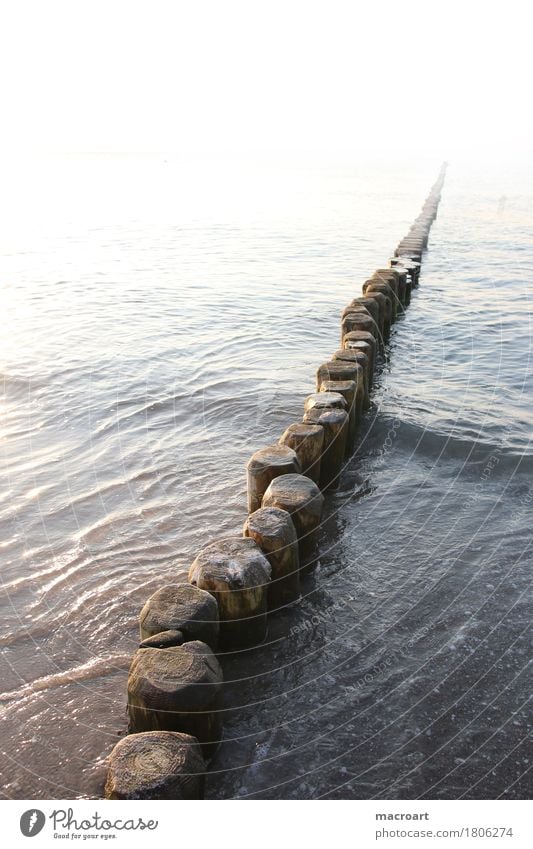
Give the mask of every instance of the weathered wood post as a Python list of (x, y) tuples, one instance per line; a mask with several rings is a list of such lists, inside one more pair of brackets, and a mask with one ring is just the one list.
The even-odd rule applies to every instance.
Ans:
[(349, 418), (349, 422), (348, 435), (346, 447), (346, 454), (349, 455), (353, 449), (357, 430), (358, 420), (357, 397), (357, 382), (353, 380), (338, 381), (329, 380), (321, 382), (320, 393), (324, 395), (341, 394), (346, 402), (345, 408)]
[(321, 426), (301, 423), (292, 423), (284, 432), (280, 440), (281, 444), (287, 445), (295, 451), (298, 457), (303, 474), (311, 479), (318, 485), (320, 481), (320, 470), (324, 439), (324, 431)]
[(256, 451), (249, 460), (247, 465), (248, 511), (253, 512), (260, 508), (263, 495), (271, 481), (274, 477), (289, 473), (301, 473), (301, 468), (296, 454), (290, 447), (277, 443)]
[(343, 348), (349, 350), (353, 349), (362, 350), (361, 341), (370, 347), (364, 350), (369, 355), (370, 363), (368, 372), (369, 378), (369, 388), (372, 388), (376, 357), (376, 341), (372, 334), (366, 331), (350, 331), (343, 339)]
[(405, 274), (405, 281), (404, 286), (403, 301), (404, 307), (410, 304), (411, 299), (412, 281), (411, 275), (408, 269), (403, 265), (397, 265), (393, 266), (394, 270), (397, 270)]
[(395, 250), (395, 255), (406, 255), (418, 262), (422, 261), (424, 248), (423, 244), (419, 241), (406, 236), (398, 243), (397, 254)]
[(374, 322), (376, 327), (379, 340), (381, 339), (383, 332), (383, 326), (380, 307), (376, 302), (363, 296), (354, 298), (344, 309), (342, 312), (341, 319), (346, 315), (359, 312), (365, 312), (370, 315)]
[(357, 423), (359, 424), (363, 415), (363, 411), (370, 407), (369, 388), (370, 347), (362, 341), (361, 345), (366, 346), (367, 350), (362, 349), (344, 349), (336, 351), (331, 358), (333, 360), (339, 360), (359, 364), (362, 369), (362, 373), (358, 376), (356, 398), (356, 413)]
[(325, 381), (338, 381), (353, 380), (357, 382), (359, 378), (361, 367), (356, 363), (337, 360), (330, 360), (320, 365), (316, 373), (316, 380), (317, 392), (320, 388), (321, 384)]
[(397, 256), (391, 258), (390, 263), (392, 267), (399, 265), (405, 267), (410, 273), (412, 280), (412, 284), (415, 288), (418, 284), (418, 280), (421, 266), (420, 263), (408, 258), (407, 256)]
[(304, 413), (313, 408), (328, 409), (336, 409), (347, 410), (347, 403), (345, 397), (340, 393), (334, 390), (328, 392), (318, 391), (307, 396), (304, 402)]
[(140, 640), (144, 641), (156, 635), (167, 634), (165, 645), (169, 644), (169, 632), (179, 632), (183, 639), (175, 644), (193, 640), (199, 640), (205, 643), (214, 651), (218, 649), (219, 626), (218, 606), (216, 601), (211, 594), (187, 583), (165, 585), (158, 590), (147, 600), (140, 614)]
[(152, 731), (133, 734), (122, 739), (116, 744), (109, 757), (106, 783), (104, 793), (105, 799), (124, 800), (203, 800), (206, 767), (198, 740), (194, 737), (184, 733), (164, 731)]
[(371, 279), (381, 283), (387, 283), (392, 291), (392, 306), (393, 322), (397, 319), (401, 306), (398, 278), (393, 274), (384, 274), (379, 271), (375, 271)]
[(311, 409), (304, 414), (304, 422), (308, 424), (322, 425), (324, 432), (324, 447), (321, 462), (320, 489), (324, 490), (337, 488), (339, 484), (339, 478), (343, 467), (349, 428), (349, 416), (344, 410), (322, 409), (316, 407)]
[(244, 536), (249, 537), (255, 541), (269, 561), (272, 571), (271, 581), (268, 586), (268, 608), (273, 611), (300, 598), (299, 561), (298, 539), (294, 525), (289, 512), (275, 507), (263, 507), (248, 516), (243, 529)]
[(399, 308), (402, 309), (405, 303), (406, 291), (407, 271), (399, 266), (393, 267), (378, 269), (375, 273), (375, 277), (381, 280), (390, 281), (392, 276), (397, 285), (397, 291), (399, 303)]
[(379, 330), (373, 318), (367, 312), (360, 311), (358, 312), (350, 312), (342, 317), (341, 326), (341, 341), (350, 331), (365, 331), (371, 333), (377, 342), (379, 335)]
[(421, 264), (405, 256), (392, 256), (389, 261), (389, 265), (393, 268), (397, 267), (404, 268), (410, 275), (415, 286), (416, 284), (416, 280), (421, 268)]
[[(292, 474), (278, 477), (272, 481), (263, 498), (263, 507), (273, 507), (284, 510), (290, 514), (295, 527), (298, 540), (300, 563), (300, 569), (304, 570), (311, 565), (314, 559), (316, 550), (316, 538), (322, 515), (324, 498), (314, 481), (302, 475)], [(347, 419), (347, 414), (342, 411), (328, 411), (321, 414), (325, 416), (332, 416), (341, 415)]]
[[(347, 382), (355, 382), (356, 386), (361, 383), (362, 372), (362, 368), (361, 364), (355, 361), (349, 362), (345, 360), (336, 359), (333, 359), (321, 365), (317, 371), (317, 389), (322, 390), (325, 384), (332, 387), (334, 383), (344, 384)], [(348, 426), (348, 432), (346, 438), (345, 450), (348, 454), (353, 445), (353, 440), (357, 423), (356, 418), (356, 410), (353, 409), (353, 400), (352, 403), (352, 412)], [(339, 392), (345, 399), (346, 404), (350, 403), (350, 388), (345, 386), (345, 389), (339, 388)], [(320, 394), (326, 395), (326, 391)]]
[(398, 245), (398, 246), (395, 250), (395, 256), (405, 256), (421, 264), (423, 248), (418, 245), (418, 243), (411, 243), (407, 240), (402, 240)]
[(249, 538), (232, 537), (219, 540), (208, 545), (200, 551), (189, 570), (189, 582), (213, 594), (218, 603), (220, 623), (220, 644), (223, 649), (228, 650), (250, 646), (261, 642), (265, 639), (267, 631), (267, 593), (271, 575), (271, 566), (255, 541)]
[(381, 346), (383, 343), (385, 327), (385, 308), (384, 299), (381, 301), (366, 295), (356, 298), (352, 301), (350, 306), (346, 308), (343, 314), (347, 313), (355, 307), (362, 307), (367, 310), (373, 319), (378, 329), (378, 342)]
[(394, 311), (395, 297), (395, 293), (388, 283), (382, 282), (375, 278), (371, 278), (363, 283), (362, 290), (365, 296), (370, 297), (379, 294), (386, 298), (385, 313), (385, 335), (388, 337), (392, 323), (395, 315)]
[(183, 732), (197, 738), (207, 756), (212, 754), (221, 737), (221, 718), (222, 670), (214, 654), (206, 644), (199, 641), (192, 641), (179, 646), (164, 648), (141, 648), (134, 654), (128, 677), (128, 709), (130, 733), (165, 730)]
[(370, 287), (366, 292), (362, 299), (363, 300), (373, 300), (378, 304), (380, 312), (380, 320), (382, 331), (382, 337), (384, 343), (387, 340), (390, 333), (391, 317), (392, 314), (390, 301), (383, 292), (375, 291)]

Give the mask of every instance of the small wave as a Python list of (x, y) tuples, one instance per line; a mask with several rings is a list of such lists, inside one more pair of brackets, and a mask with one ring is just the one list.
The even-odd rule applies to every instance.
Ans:
[(11, 393), (16, 397), (20, 396), (21, 393), (27, 393), (43, 387), (44, 383), (37, 378), (33, 377), (27, 377), (19, 375), (0, 374), (0, 386), (7, 395)]
[(91, 440), (115, 431), (119, 431), (124, 428), (125, 423), (140, 417), (144, 417), (144, 424), (146, 424), (146, 419), (150, 416), (174, 410), (176, 406), (182, 403), (189, 398), (190, 393), (186, 392), (179, 392), (167, 396), (167, 397), (144, 399), (144, 403), (142, 403), (134, 409), (119, 415), (117, 410), (111, 412), (111, 416), (96, 426), (91, 435)]
[(0, 703), (19, 702), (41, 692), (70, 684), (83, 682), (111, 674), (116, 671), (128, 668), (131, 662), (131, 655), (119, 654), (101, 658), (93, 658), (85, 663), (64, 671), (45, 676), (27, 684), (17, 690), (0, 693)]
[(61, 557), (54, 557), (51, 565), (30, 574), (19, 577), (7, 582), (2, 583), (2, 588), (6, 593), (10, 594), (16, 591), (25, 589), (28, 586), (35, 586), (40, 579), (48, 579), (52, 580), (57, 576), (61, 576), (72, 570), (68, 569), (79, 562), (80, 549)]
[(440, 456), (466, 460), (471, 463), (483, 462), (491, 455), (498, 456), (501, 468), (507, 468), (510, 464), (525, 471), (533, 468), (533, 454), (525, 454), (514, 449), (492, 441), (487, 437), (464, 428), (462, 432), (458, 429), (455, 434), (435, 426), (424, 425), (399, 417), (380, 416), (373, 423), (367, 438), (369, 447), (372, 448), (373, 443), (383, 444), (392, 429), (394, 436), (394, 441), (397, 446), (405, 451), (410, 451), (429, 456), (435, 460)]
[(32, 624), (32, 627), (26, 626), (18, 628), (16, 632), (10, 633), (0, 637), (0, 647), (6, 648), (23, 643), (29, 640), (34, 642), (39, 639), (48, 637), (50, 633), (50, 624), (38, 625)]

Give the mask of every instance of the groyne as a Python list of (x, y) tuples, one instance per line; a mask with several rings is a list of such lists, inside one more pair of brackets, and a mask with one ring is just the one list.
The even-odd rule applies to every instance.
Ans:
[(217, 539), (200, 550), (190, 566), (187, 583), (166, 584), (147, 600), (141, 612), (139, 646), (132, 659), (127, 686), (129, 734), (115, 746), (109, 757), (105, 796), (111, 799), (202, 799), (207, 766), (222, 737), (223, 674), (220, 661), (225, 653), (261, 645), (267, 634), (269, 617), (282, 607), (299, 602), (301, 576), (313, 569), (325, 499), (338, 488), (343, 470), (353, 455), (356, 438), (365, 411), (369, 408), (376, 361), (386, 345), (393, 323), (409, 307), (412, 292), (419, 284), (422, 259), (437, 212), (446, 170), (444, 164), (418, 215), (389, 260), (363, 283), (361, 296), (355, 296), (340, 314), (340, 342), (328, 361), (317, 365), (314, 389), (304, 401), (301, 420), (289, 423), (277, 442), (257, 449), (247, 464), (248, 513), (241, 536)]

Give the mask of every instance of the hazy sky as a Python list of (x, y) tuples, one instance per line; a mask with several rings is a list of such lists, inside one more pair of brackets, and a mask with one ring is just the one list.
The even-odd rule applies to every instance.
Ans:
[(0, 25), (2, 145), (11, 152), (35, 148), (58, 151), (100, 151), (295, 152), (304, 157), (323, 153), (341, 158), (364, 155), (394, 157), (427, 155), (454, 158), (458, 153), (481, 158), (521, 156), (532, 148), (531, 69), (531, 29), (526, 2), (439, 2), (355, 2), (278, 0), (189, 0), (182, 2), (95, 0), (14, 0), (3, 4)]

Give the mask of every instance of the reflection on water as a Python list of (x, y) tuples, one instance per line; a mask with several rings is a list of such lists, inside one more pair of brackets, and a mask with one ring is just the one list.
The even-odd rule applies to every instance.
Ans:
[[(0, 365), (3, 393), (0, 428), (5, 485), (0, 493), (2, 576), (2, 680), (0, 702), (5, 797), (89, 797), (102, 793), (103, 760), (125, 728), (125, 682), (129, 657), (136, 644), (138, 613), (148, 594), (187, 568), (200, 546), (213, 537), (239, 532), (244, 518), (244, 465), (249, 455), (299, 419), (317, 367), (337, 347), (339, 311), (375, 267), (381, 266), (414, 216), (434, 177), (437, 163), (404, 172), (363, 169), (224, 168), (155, 159), (87, 158), (11, 173), (1, 293)], [(356, 452), (338, 494), (328, 499), (316, 572), (308, 578), (302, 603), (273, 618), (265, 646), (224, 658), (227, 689), (225, 740), (215, 758), (207, 792), (213, 797), (317, 798), (525, 796), (528, 549), (531, 505), (530, 322), (527, 287), (531, 278), (531, 201), (508, 175), (469, 175), (451, 167), (419, 287), (407, 315), (396, 323)]]

